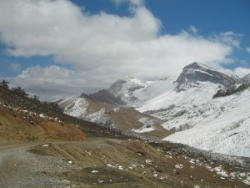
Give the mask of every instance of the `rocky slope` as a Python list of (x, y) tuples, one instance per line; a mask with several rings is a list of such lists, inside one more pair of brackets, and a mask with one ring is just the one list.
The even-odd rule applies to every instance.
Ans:
[(148, 86), (147, 83), (144, 82), (138, 79), (132, 77), (128, 77), (128, 78), (118, 80), (112, 84), (110, 88), (106, 89), (90, 95), (89, 97), (96, 101), (105, 102), (111, 104), (120, 105), (124, 105), (133, 103), (137, 101), (138, 99), (134, 94), (135, 91), (145, 88)]
[(249, 170), (220, 164), (200, 157), (196, 158), (179, 153), (171, 149), (166, 149), (156, 146), (154, 147), (142, 141), (136, 140), (129, 140), (113, 139), (101, 137), (93, 137), (81, 142), (53, 142), (33, 143), (14, 145), (0, 146), (0, 187), (23, 188), (29, 187), (36, 188), (52, 188), (56, 187), (65, 188), (84, 188), (88, 187), (93, 188), (125, 188), (129, 187), (134, 188), (150, 188), (152, 187), (163, 188), (186, 187), (184, 188), (213, 187), (219, 187), (223, 188), (232, 187), (248, 187), (250, 183), (250, 177)]
[[(42, 113), (38, 113), (34, 111), (31, 111), (25, 108), (15, 106), (8, 104), (8, 101), (5, 101), (3, 96), (8, 92), (10, 98), (12, 96), (13, 103), (15, 99), (16, 100), (13, 93), (11, 91), (0, 86), (0, 145), (5, 144), (30, 142), (51, 141), (76, 141), (85, 140), (86, 136), (83, 130), (79, 128), (80, 126), (73, 123), (66, 122), (55, 116), (49, 116)], [(33, 100), (23, 97), (23, 101), (28, 100), (32, 101)]]
[[(62, 123), (67, 126), (67, 125), (71, 125), (79, 128), (84, 132), (86, 136), (98, 136), (115, 137), (117, 133), (112, 132), (103, 127), (99, 125), (70, 116), (66, 114), (60, 109), (56, 103), (42, 102), (36, 99), (21, 95), (20, 95), (13, 91), (7, 88), (0, 86), (0, 105), (3, 109), (3, 114), (5, 113), (4, 118), (8, 117), (13, 118), (9, 120), (14, 127), (15, 132), (17, 133), (19, 128), (26, 127), (28, 132), (29, 126), (35, 128), (30, 125), (36, 125), (36, 123), (43, 122), (48, 120), (48, 122), (56, 120), (60, 126)], [(15, 125), (18, 120), (18, 118), (21, 118), (21, 120), (19, 127)], [(6, 131), (8, 131), (8, 125), (3, 125), (7, 127)], [(26, 125), (21, 127), (20, 125)], [(6, 122), (4, 119), (4, 124)], [(14, 118), (17, 117), (17, 119)]]
[(176, 81), (178, 84), (176, 89), (181, 90), (194, 87), (200, 83), (198, 82), (208, 82), (224, 86), (224, 87), (229, 88), (233, 86), (239, 81), (236, 77), (234, 78), (223, 73), (217, 71), (212, 68), (202, 64), (199, 64), (195, 62), (191, 64), (184, 67), (182, 72)]
[(4, 105), (0, 104), (0, 145), (4, 144), (17, 143), (29, 142), (50, 141), (77, 141), (84, 140), (86, 137), (83, 131), (78, 127), (72, 124), (65, 123), (57, 118), (50, 117), (40, 114), (19, 108), (14, 108)]
[(143, 114), (133, 108), (129, 107), (125, 107), (113, 105), (108, 103), (104, 102), (97, 101), (90, 97), (85, 95), (78, 97), (74, 97), (62, 100), (58, 104), (63, 110), (67, 114), (71, 116), (76, 117), (88, 121), (96, 123), (104, 127), (109, 128), (113, 128), (118, 129), (124, 131), (130, 131), (141, 134), (146, 135), (150, 134), (152, 136), (158, 136), (162, 138), (171, 132), (166, 130), (161, 126), (162, 121), (156, 118), (146, 114)]

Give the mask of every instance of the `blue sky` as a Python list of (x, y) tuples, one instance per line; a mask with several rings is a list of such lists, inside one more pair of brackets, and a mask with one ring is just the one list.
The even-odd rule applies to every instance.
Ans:
[[(0, 15), (2, 17), (10, 16), (12, 20), (8, 23), (0, 19), (0, 76), (10, 79), (16, 79), (27, 76), (28, 72), (32, 72), (33, 67), (39, 67), (41, 75), (49, 75), (51, 66), (56, 66), (59, 70), (68, 75), (74, 74), (80, 77), (89, 77), (94, 74), (113, 74), (112, 78), (104, 79), (104, 76), (82, 80), (82, 85), (93, 81), (93, 85), (98, 82), (99, 83), (98, 79), (107, 80), (105, 83), (97, 85), (95, 88), (108, 85), (112, 79), (126, 75), (121, 71), (120, 73), (119, 67), (126, 67), (128, 75), (130, 70), (135, 70), (143, 64), (143, 58), (138, 55), (145, 55), (137, 50), (128, 52), (134, 54), (126, 60), (133, 62), (127, 66), (122, 53), (124, 49), (124, 45), (132, 45), (141, 41), (145, 43), (149, 41), (154, 41), (153, 46), (161, 45), (162, 47), (158, 50), (152, 47), (156, 54), (166, 46), (166, 51), (172, 56), (179, 53), (170, 51), (168, 45), (162, 45), (162, 39), (166, 40), (166, 44), (170, 43), (175, 46), (180, 42), (180, 49), (188, 49), (187, 44), (190, 40), (194, 46), (202, 44), (205, 50), (196, 53), (205, 54), (201, 57), (194, 57), (194, 55), (183, 59), (183, 63), (179, 63), (178, 70), (182, 66), (187, 64), (191, 60), (203, 60), (205, 64), (227, 68), (233, 70), (238, 67), (246, 68), (250, 68), (250, 54), (247, 50), (250, 46), (250, 1), (246, 0), (211, 0), (207, 1), (193, 0), (147, 0), (139, 5), (133, 2), (143, 2), (139, 0), (72, 0), (70, 3), (65, 0), (61, 3), (57, 1), (44, 0), (44, 4), (35, 3), (29, 0), (25, 0), (23, 4), (18, 5), (16, 10), (20, 11), (20, 15), (24, 15), (26, 5), (31, 5), (36, 11), (27, 13), (31, 14), (28, 18), (18, 19), (18, 14)], [(90, 33), (97, 33), (95, 37), (102, 41), (109, 43), (121, 44), (120, 37), (122, 37), (123, 44), (118, 46), (121, 47), (115, 55), (112, 53), (116, 48), (110, 47), (110, 50), (105, 44), (101, 44), (110, 56), (105, 56), (100, 51), (100, 54), (90, 51), (77, 51), (72, 49), (72, 53), (64, 45), (73, 45), (69, 42), (61, 43), (58, 36), (58, 41), (59, 45), (52, 48), (53, 44), (43, 44), (43, 41), (34, 41), (35, 37), (48, 41), (55, 36), (47, 35), (46, 27), (63, 28), (62, 33), (62, 40), (67, 37), (69, 33), (75, 33), (75, 30), (65, 29), (63, 24), (63, 20), (69, 23), (69, 28), (73, 27), (86, 29), (88, 33), (88, 27), (92, 29)], [(16, 0), (10, 0), (9, 3), (3, 2), (2, 8), (6, 14), (14, 10)], [(44, 6), (49, 16), (52, 7), (55, 13), (55, 18), (45, 20), (43, 15), (40, 19), (35, 13), (41, 11), (40, 17), (44, 12)], [(158, 67), (166, 67), (167, 61), (180, 60), (176, 57), (171, 59), (167, 57), (163, 56), (165, 64), (158, 62)], [(158, 60), (151, 56), (146, 59), (153, 59), (154, 63), (150, 62), (145, 63), (145, 72)], [(96, 45), (96, 40), (88, 41), (89, 46), (80, 46), (76, 49), (94, 48), (91, 44)], [(145, 77), (136, 71), (131, 71), (132, 76)], [(84, 45), (87, 36), (80, 36), (79, 41)], [(121, 25), (125, 25), (124, 30), (128, 29), (129, 34), (118, 29)], [(217, 55), (215, 58), (207, 58), (205, 45), (207, 45), (208, 52), (211, 57)], [(9, 48), (8, 45), (17, 50), (12, 53), (8, 53)], [(148, 53), (145, 45), (140, 44), (138, 47), (145, 49), (145, 54)], [(106, 31), (110, 36), (101, 38)], [(69, 12), (65, 14), (60, 15), (60, 10)], [(113, 35), (117, 36), (117, 40), (111, 40)], [(179, 55), (187, 55), (188, 53), (182, 51)], [(23, 85), (30, 90), (32, 86)], [(41, 31), (33, 29), (41, 27)], [(176, 62), (168, 62), (170, 66)], [(81, 15), (81, 21), (78, 20), (79, 14)], [(165, 72), (159, 72), (160, 77)], [(27, 41), (20, 40), (27, 37)], [(121, 2), (115, 5), (114, 1)], [(120, 52), (122, 57), (117, 56)], [(76, 78), (81, 85), (80, 79)], [(135, 26), (138, 21), (138, 28)], [(119, 64), (118, 68), (113, 67)], [(77, 9), (81, 8), (81, 13)], [(137, 34), (142, 33), (141, 37)], [(71, 37), (67, 40), (72, 41)], [(97, 27), (100, 22), (100, 28)], [(139, 36), (138, 42), (136, 36)], [(76, 37), (73, 40), (78, 41)], [(166, 71), (167, 74), (172, 71)], [(111, 23), (112, 27), (108, 28)], [(51, 80), (55, 79), (51, 76)]]
[[(172, 33), (176, 33), (183, 29), (187, 28), (191, 25), (194, 25), (199, 28), (201, 34), (207, 35), (213, 33), (225, 31), (232, 30), (237, 33), (249, 34), (250, 32), (249, 22), (250, 12), (250, 2), (247, 0), (208, 0), (210, 1), (191, 0), (187, 1), (183, 0), (146, 0), (146, 5), (153, 13), (157, 17), (161, 20), (164, 26), (165, 30), (164, 32)], [(97, 13), (101, 10), (116, 14), (123, 16), (129, 15), (129, 12), (126, 6), (129, 4), (123, 4), (120, 6), (113, 6), (112, 2), (108, 0), (74, 0), (72, 1), (80, 6), (84, 6), (86, 9), (92, 13)], [(248, 43), (250, 42), (248, 38)]]
[[(241, 48), (234, 54), (236, 59), (245, 60), (249, 62), (249, 64), (243, 66), (250, 67), (250, 55), (245, 49), (250, 46), (250, 0), (208, 0), (210, 1), (192, 0), (187, 1), (185, 0), (146, 0), (146, 5), (152, 12), (155, 16), (161, 20), (163, 26), (162, 33), (166, 33), (175, 34), (184, 29), (188, 29), (192, 25), (196, 27), (201, 35), (206, 36), (220, 32), (231, 31), (242, 35)], [(111, 1), (103, 0), (84, 1), (80, 0), (74, 0), (72, 1), (80, 6), (84, 6), (91, 13), (97, 13), (102, 10), (115, 14), (126, 16), (130, 14), (127, 8), (128, 4), (124, 4), (121, 6), (113, 6)], [(229, 65), (228, 68), (234, 67), (239, 65)]]
[[(162, 29), (162, 33), (176, 34), (177, 33), (184, 29), (188, 29), (192, 25), (196, 27), (200, 35), (205, 36), (226, 31), (232, 31), (241, 35), (242, 33), (241, 48), (236, 50), (234, 55), (236, 59), (242, 60), (249, 62), (250, 57), (250, 53), (247, 53), (245, 49), (250, 45), (250, 1), (246, 0), (211, 0), (207, 1), (193, 0), (185, 1), (187, 0), (147, 0), (145, 3), (155, 16), (161, 20), (163, 26)], [(1, 61), (0, 68), (0, 74), (4, 76), (13, 76), (18, 74), (21, 70), (25, 69), (31, 65), (37, 64), (45, 67), (53, 62), (53, 58), (49, 57), (43, 57), (39, 56), (28, 58), (17, 57), (17, 58), (6, 55), (5, 50), (5, 44), (1, 42), (0, 49), (0, 57)], [(98, 13), (101, 11), (122, 16), (129, 16), (130, 13), (127, 7), (129, 3), (125, 3), (119, 6), (113, 5), (115, 4), (108, 0), (72, 0), (72, 2), (84, 8), (92, 14)], [(12, 71), (8, 63), (20, 63), (22, 68), (18, 71)], [(239, 66), (236, 64), (225, 66), (229, 68)], [(250, 67), (250, 63), (247, 63), (242, 66)]]
[[(155, 16), (161, 20), (163, 26), (162, 33), (166, 33), (175, 34), (184, 29), (188, 29), (192, 25), (196, 27), (201, 35), (206, 36), (221, 32), (232, 31), (239, 34), (242, 34), (242, 47), (235, 56), (240, 59), (249, 60), (250, 54), (246, 52), (245, 48), (250, 46), (250, 0), (211, 0), (207, 1), (195, 0), (146, 0), (145, 4), (152, 12)], [(97, 13), (101, 10), (114, 14), (117, 14), (121, 16), (126, 16), (130, 14), (127, 8), (128, 4), (125, 3), (120, 6), (114, 6), (111, 1), (105, 0), (94, 0), (90, 1), (86, 0), (74, 0), (72, 1), (80, 6), (84, 6), (90, 13)]]

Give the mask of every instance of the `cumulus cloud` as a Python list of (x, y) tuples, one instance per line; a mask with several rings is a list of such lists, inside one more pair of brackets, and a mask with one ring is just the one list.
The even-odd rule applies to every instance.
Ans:
[(42, 100), (54, 100), (77, 94), (81, 95), (82, 89), (82, 85), (86, 84), (85, 80), (73, 73), (75, 72), (58, 66), (53, 65), (48, 67), (41, 67), (39, 66), (31, 67), (25, 70), (19, 75), (13, 78), (8, 78), (12, 86), (22, 86), (32, 94), (40, 94)]
[[(126, 0), (136, 5), (141, 5), (130, 9), (131, 15), (124, 17), (103, 12), (96, 14), (90, 14), (84, 10), (67, 0), (9, 0), (0, 2), (0, 40), (8, 45), (7, 54), (14, 56), (18, 56), (29, 57), (38, 55), (43, 56), (53, 55), (54, 59), (57, 64), (69, 64), (73, 69), (71, 70), (63, 69), (57, 66), (58, 70), (52, 66), (44, 68), (40, 67), (29, 68), (21, 73), (18, 78), (22, 78), (23, 82), (18, 83), (29, 90), (40, 95), (46, 93), (56, 95), (62, 90), (54, 91), (50, 91), (50, 88), (55, 88), (55, 85), (71, 89), (71, 92), (64, 91), (67, 95), (76, 94), (80, 91), (71, 88), (70, 83), (84, 91), (89, 92), (99, 88), (107, 87), (113, 81), (121, 77), (128, 76), (134, 76), (143, 79), (164, 77), (170, 74), (179, 74), (182, 68), (186, 65), (194, 61), (201, 62), (213, 66), (219, 66), (223, 63), (230, 61), (230, 56), (234, 48), (239, 46), (239, 36), (232, 32), (228, 32), (209, 37), (204, 37), (192, 34), (197, 30), (195, 27), (191, 33), (184, 31), (174, 35), (167, 34), (163, 35), (159, 34), (161, 30), (161, 21), (154, 16), (143, 4), (142, 0)], [(35, 76), (40, 76), (36, 81), (37, 84), (30, 83), (29, 79), (32, 78), (32, 72), (36, 72)], [(54, 79), (54, 72), (63, 72), (60, 79)], [(116, 3), (124, 2), (125, 0), (116, 0)], [(42, 83), (39, 87), (38, 88), (38, 83)], [(43, 92), (42, 87), (46, 87)]]
[(197, 33), (198, 31), (198, 29), (193, 25), (192, 24), (189, 28), (189, 30), (193, 33)]
[(233, 31), (229, 31), (225, 32), (221, 32), (221, 33), (214, 36), (214, 38), (218, 41), (227, 45), (232, 46), (238, 48), (240, 47), (240, 39), (241, 39), (243, 35), (238, 33), (234, 33)]

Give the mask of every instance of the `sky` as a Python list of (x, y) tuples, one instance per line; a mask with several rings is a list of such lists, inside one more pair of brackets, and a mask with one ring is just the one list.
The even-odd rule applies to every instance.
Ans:
[(177, 76), (181, 71), (183, 67), (195, 61), (217, 68), (222, 71), (242, 77), (250, 72), (250, 0), (212, 0), (208, 1), (192, 0), (66, 0), (0, 0), (0, 79), (10, 80), (11, 86), (20, 86), (30, 93), (38, 96), (43, 100), (54, 100), (75, 95), (79, 95), (83, 92), (90, 93), (108, 87), (117, 79), (130, 76), (145, 80), (158, 79), (169, 76)]

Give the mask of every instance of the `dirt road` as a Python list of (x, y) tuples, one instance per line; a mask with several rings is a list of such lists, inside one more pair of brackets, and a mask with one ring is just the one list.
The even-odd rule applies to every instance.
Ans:
[(150, 146), (142, 141), (134, 140), (124, 140), (104, 138), (91, 138), (82, 142), (63, 142), (41, 143), (34, 143), (0, 146), (0, 188), (68, 188), (103, 187), (117, 188), (126, 187), (132, 188), (135, 187), (157, 187), (161, 188), (170, 187), (183, 187), (187, 188), (210, 187), (248, 187), (249, 172), (243, 172), (239, 170), (213, 163), (206, 162), (201, 159), (193, 159), (186, 156), (182, 156), (171, 152), (167, 152)]

